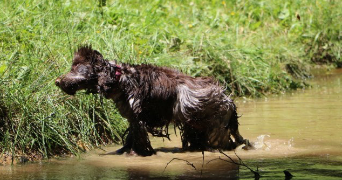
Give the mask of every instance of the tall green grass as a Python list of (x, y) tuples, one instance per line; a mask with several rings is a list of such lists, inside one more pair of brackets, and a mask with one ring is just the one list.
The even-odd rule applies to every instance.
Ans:
[(66, 95), (54, 85), (54, 79), (69, 70), (73, 53), (79, 44), (90, 44), (107, 58), (135, 64), (147, 63), (179, 69), (192, 76), (214, 76), (231, 92), (238, 96), (258, 96), (287, 91), (305, 86), (305, 79), (309, 76), (308, 70), (316, 64), (342, 65), (341, 54), (341, 36), (342, 28), (341, 15), (342, 3), (336, 0), (294, 0), (285, 2), (268, 0), (233, 1), (167, 1), (159, 0), (149, 1), (105, 0), (97, 1), (93, 0), (57, 1), (19, 0), (15, 1), (3, 0), (0, 4), (0, 122), (0, 148), (3, 153), (16, 153), (23, 154), (38, 153), (45, 157), (65, 153), (75, 153), (117, 141), (126, 127), (126, 123), (117, 112), (112, 102), (100, 99), (100, 97), (81, 93), (74, 97)]

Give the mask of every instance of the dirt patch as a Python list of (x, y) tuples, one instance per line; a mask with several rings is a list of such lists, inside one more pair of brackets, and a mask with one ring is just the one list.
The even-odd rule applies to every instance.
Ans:
[(28, 155), (22, 154), (16, 154), (13, 158), (13, 155), (12, 154), (8, 152), (5, 152), (1, 154), (0, 159), (0, 164), (4, 165), (13, 164), (20, 164), (29, 162), (33, 162), (42, 160), (44, 158), (42, 154), (40, 153), (32, 153)]

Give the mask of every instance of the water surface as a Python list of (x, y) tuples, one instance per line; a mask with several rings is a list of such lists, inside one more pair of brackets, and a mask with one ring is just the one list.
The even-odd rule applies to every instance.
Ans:
[[(342, 179), (342, 173), (342, 100), (342, 87), (341, 83), (342, 75), (342, 69), (317, 75), (312, 83), (313, 87), (287, 94), (253, 100), (240, 99), (236, 101), (240, 116), (240, 130), (242, 135), (254, 142), (257, 149), (246, 151), (239, 147), (235, 152), (244, 162), (248, 166), (254, 170), (258, 169), (263, 179), (286, 179), (282, 170), (288, 170), (294, 175), (293, 179)], [(113, 155), (99, 156), (99, 154), (106, 153), (102, 150), (97, 150), (84, 154), (79, 158), (70, 158), (11, 166), (0, 166), (0, 179), (200, 179), (253, 179), (253, 174), (244, 167), (222, 161), (217, 158), (228, 159), (218, 152), (205, 152), (203, 157), (201, 152), (190, 152), (182, 153), (178, 151), (181, 146), (180, 138), (172, 134), (171, 141), (151, 137), (153, 147), (158, 151), (156, 155), (149, 157), (142, 157), (122, 155)], [(196, 169), (181, 160), (175, 160), (165, 167), (173, 158), (183, 159), (194, 165)], [(121, 146), (105, 147), (106, 152), (114, 151)], [(224, 152), (237, 161), (236, 155), (231, 151)]]

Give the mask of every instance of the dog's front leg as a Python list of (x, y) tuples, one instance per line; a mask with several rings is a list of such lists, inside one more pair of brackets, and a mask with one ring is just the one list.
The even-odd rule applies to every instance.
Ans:
[(132, 130), (130, 126), (128, 130), (128, 136), (127, 134), (126, 139), (124, 143), (124, 146), (116, 151), (115, 154), (122, 154), (126, 152), (126, 153), (130, 153), (130, 152), (132, 148), (133, 141)]
[(149, 139), (145, 123), (142, 121), (138, 121), (138, 123), (131, 123), (132, 137), (132, 150), (139, 155), (144, 156), (150, 156), (156, 153), (152, 147)]
[(155, 152), (151, 145), (147, 132), (145, 124), (141, 121), (138, 123), (130, 123), (129, 132), (126, 138), (126, 140), (124, 146), (116, 151), (116, 154), (124, 154), (122, 153), (137, 154), (143, 156), (150, 156), (154, 154), (155, 154)]

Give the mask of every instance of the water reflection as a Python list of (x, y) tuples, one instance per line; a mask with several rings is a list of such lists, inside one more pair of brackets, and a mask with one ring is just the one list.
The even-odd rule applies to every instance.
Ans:
[(307, 153), (320, 155), (329, 154), (341, 155), (342, 141), (342, 137), (340, 132), (342, 129), (342, 101), (341, 70), (337, 70), (327, 75), (327, 74), (316, 77), (313, 88), (294, 92), (289, 95), (281, 95), (276, 97), (247, 102), (239, 101), (239, 112), (243, 115), (240, 121), (242, 128), (242, 134), (246, 134), (252, 138), (260, 135), (265, 134), (270, 136), (269, 141), (284, 141), (284, 143), (300, 151), (304, 151)]

